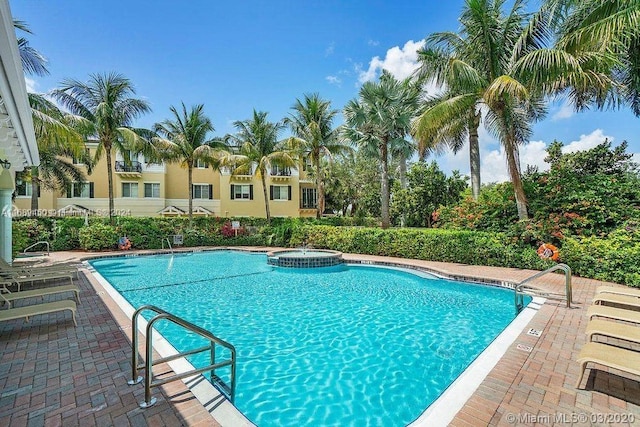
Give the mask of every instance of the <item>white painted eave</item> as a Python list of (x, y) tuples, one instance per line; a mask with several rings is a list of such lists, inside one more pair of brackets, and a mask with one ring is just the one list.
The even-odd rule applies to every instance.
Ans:
[(19, 51), (10, 8), (7, 0), (0, 0), (0, 61), (0, 159), (5, 159), (11, 162), (11, 169), (15, 171), (22, 171), (26, 166), (38, 165), (40, 161), (31, 113)]

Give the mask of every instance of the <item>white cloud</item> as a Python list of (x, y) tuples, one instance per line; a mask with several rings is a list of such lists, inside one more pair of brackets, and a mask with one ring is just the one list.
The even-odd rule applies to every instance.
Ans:
[(493, 150), (481, 156), (481, 183), (500, 182), (507, 181), (509, 177), (503, 148), (499, 150)]
[(372, 39), (368, 40), (368, 45), (370, 46), (374, 46), (374, 47), (379, 45), (379, 41), (375, 40), (370, 40)]
[(383, 69), (388, 71), (400, 80), (410, 76), (418, 67), (417, 57), (418, 59), (417, 50), (424, 46), (424, 41), (415, 42), (409, 39), (402, 48), (395, 46), (387, 50), (384, 60), (377, 56), (371, 59), (368, 69), (364, 70), (356, 63), (356, 70), (359, 75), (359, 83), (374, 80), (380, 74)]
[[(498, 150), (492, 150), (481, 155), (481, 179), (483, 183), (497, 182), (501, 182), (509, 180), (509, 176), (504, 148), (502, 147)], [(521, 146), (519, 151), (520, 163), (522, 171), (526, 170), (527, 166), (536, 166), (540, 171), (547, 170), (550, 166), (543, 161), (546, 156), (546, 143), (542, 141), (532, 141)]]
[(342, 80), (337, 76), (330, 75), (325, 77), (325, 78), (330, 84), (334, 84), (339, 86), (342, 82)]
[[(479, 134), (481, 161), (481, 183), (501, 182), (508, 181), (509, 177), (504, 148), (488, 134), (482, 125), (479, 129)], [(519, 150), (521, 170), (525, 171), (528, 165), (537, 167), (539, 171), (545, 171), (549, 169), (549, 165), (544, 160), (547, 155), (546, 151), (548, 144), (544, 141), (531, 141), (526, 144), (522, 145)], [(469, 152), (468, 144), (466, 144), (457, 154), (447, 151), (436, 159), (442, 170), (448, 173), (456, 169), (463, 174), (469, 175)], [(588, 150), (598, 145), (606, 139), (613, 141), (614, 137), (606, 135), (601, 129), (597, 129), (589, 134), (581, 135), (579, 139), (564, 146), (562, 152), (567, 153)], [(640, 153), (633, 154), (633, 161), (640, 163)]]
[(329, 56), (333, 54), (335, 49), (335, 44), (333, 41), (325, 50), (325, 57)]
[(636, 163), (640, 164), (640, 153), (633, 153), (632, 158), (631, 160)]
[(572, 117), (575, 113), (573, 105), (569, 101), (565, 101), (552, 116), (552, 120), (554, 121), (566, 119)]
[(544, 171), (549, 169), (549, 164), (544, 161), (547, 156), (547, 144), (543, 141), (531, 141), (520, 148), (520, 161), (522, 169), (524, 172), (528, 166), (532, 166), (537, 167), (539, 171)]
[(25, 80), (27, 92), (31, 93), (35, 93), (38, 91), (36, 90), (38, 85), (36, 81), (27, 77), (25, 77)]
[(566, 145), (562, 149), (563, 153), (570, 153), (578, 151), (582, 151), (587, 150), (593, 148), (599, 144), (603, 143), (606, 138), (611, 142), (615, 141), (613, 136), (604, 135), (602, 129), (597, 129), (589, 134), (585, 135), (580, 135), (579, 140), (573, 141)]

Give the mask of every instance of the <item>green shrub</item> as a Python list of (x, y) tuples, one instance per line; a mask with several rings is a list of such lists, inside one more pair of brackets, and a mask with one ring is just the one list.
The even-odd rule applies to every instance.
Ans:
[(161, 230), (160, 224), (155, 218), (141, 217), (127, 217), (125, 218), (119, 218), (116, 230), (118, 237), (127, 236), (132, 243), (133, 249), (150, 249), (162, 247), (162, 238), (167, 236)]
[[(20, 218), (12, 222), (12, 232), (13, 236), (12, 251), (14, 257), (29, 246), (40, 241), (45, 241), (50, 242), (52, 238), (51, 219), (27, 218)], [(33, 248), (36, 250), (40, 250), (44, 249), (44, 244), (43, 247)]]
[(304, 226), (294, 231), (290, 241), (292, 246), (297, 246), (305, 242), (313, 247), (337, 250), (343, 252), (378, 255), (478, 265), (501, 266), (538, 269), (544, 269), (554, 264), (552, 261), (543, 260), (538, 257), (534, 248), (514, 242), (502, 233), (494, 233), (432, 229), (390, 229), (318, 226)]
[(564, 241), (561, 252), (561, 261), (569, 265), (577, 275), (634, 286), (640, 288), (640, 237), (636, 227), (628, 232), (629, 224), (625, 228), (617, 230), (605, 238), (591, 237), (579, 239), (569, 238)]
[(100, 222), (96, 222), (79, 230), (79, 242), (82, 249), (87, 250), (97, 250), (116, 249), (119, 237), (115, 227), (110, 225), (104, 224)]
[(76, 217), (68, 217), (66, 218), (61, 218), (53, 220), (51, 225), (53, 231), (52, 250), (56, 251), (80, 249), (79, 231), (84, 225), (84, 218)]

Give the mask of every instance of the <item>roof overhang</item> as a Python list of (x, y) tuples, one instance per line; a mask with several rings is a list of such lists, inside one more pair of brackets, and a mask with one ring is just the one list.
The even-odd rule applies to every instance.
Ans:
[(24, 75), (8, 0), (0, 0), (0, 40), (4, 40), (0, 45), (0, 160), (8, 160), (11, 164), (11, 169), (15, 171), (22, 171), (26, 166), (38, 165), (40, 161), (34, 130), (31, 111), (26, 90)]
[(170, 205), (159, 211), (158, 212), (159, 214), (164, 215), (178, 215), (176, 216), (184, 215), (186, 212), (183, 210), (172, 205)]
[(192, 211), (194, 215), (204, 215), (206, 216), (213, 215), (213, 211), (201, 206), (195, 206)]

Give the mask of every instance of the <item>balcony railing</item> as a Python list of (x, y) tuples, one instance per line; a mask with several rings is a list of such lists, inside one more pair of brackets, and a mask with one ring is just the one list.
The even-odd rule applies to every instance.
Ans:
[(141, 173), (142, 171), (142, 163), (137, 161), (132, 161), (128, 163), (128, 164), (123, 161), (116, 161), (115, 164), (115, 171), (118, 172), (132, 172)]
[(291, 169), (289, 168), (284, 168), (272, 167), (271, 170), (271, 176), (291, 176)]

